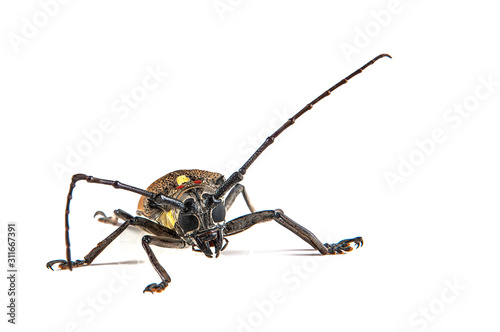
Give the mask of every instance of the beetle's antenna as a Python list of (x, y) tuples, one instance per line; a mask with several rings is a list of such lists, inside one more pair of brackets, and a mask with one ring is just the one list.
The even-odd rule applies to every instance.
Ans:
[(393, 58), (388, 54), (380, 54), (355, 71), (333, 86), (308, 104), (285, 123), (276, 131), (264, 141), (264, 142), (245, 163), (240, 169), (232, 174), (217, 190), (213, 196), (217, 200), (224, 196), (234, 185), (242, 180), (247, 170), (266, 148), (274, 142), (275, 138), (281, 134), (286, 129), (293, 124), (302, 115), (313, 107), (317, 103), (325, 97), (331, 94), (332, 91), (345, 84), (352, 78), (360, 73), (369, 66), (375, 63), (379, 59), (385, 57)]
[(122, 183), (118, 181), (102, 179), (83, 174), (74, 174), (72, 179), (67, 197), (67, 200), (65, 214), (65, 233), (66, 255), (67, 265), (70, 271), (72, 268), (69, 233), (69, 222), (70, 204), (74, 187), (75, 187), (77, 181), (84, 180), (90, 183), (94, 183), (108, 185), (112, 186), (116, 189), (121, 189), (139, 194), (150, 199), (159, 206), (166, 206), (172, 208), (185, 209), (185, 206), (183, 202), (173, 198), (160, 194), (138, 188)]

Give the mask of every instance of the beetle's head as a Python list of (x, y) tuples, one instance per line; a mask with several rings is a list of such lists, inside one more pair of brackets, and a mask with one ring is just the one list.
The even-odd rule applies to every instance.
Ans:
[(178, 234), (182, 236), (188, 243), (195, 246), (208, 257), (212, 258), (214, 254), (218, 257), (223, 248), (224, 237), (223, 234), (225, 215), (225, 208), (224, 203), (220, 200), (213, 200), (213, 193), (203, 193), (201, 196), (194, 192), (188, 195), (183, 202), (186, 208), (179, 211), (175, 228)]

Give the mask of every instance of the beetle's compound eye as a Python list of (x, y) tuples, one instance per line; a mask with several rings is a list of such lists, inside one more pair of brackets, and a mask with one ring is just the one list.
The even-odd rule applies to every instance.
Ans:
[(223, 204), (219, 204), (215, 206), (215, 207), (212, 211), (212, 220), (217, 223), (221, 222), (225, 220), (225, 208)]
[(186, 214), (181, 214), (180, 213), (178, 222), (183, 231), (186, 233), (196, 230), (199, 226), (199, 222), (198, 218), (194, 215)]

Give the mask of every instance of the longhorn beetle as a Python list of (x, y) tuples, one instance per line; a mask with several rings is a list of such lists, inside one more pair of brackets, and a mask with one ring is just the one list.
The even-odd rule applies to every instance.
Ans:
[[(279, 209), (256, 212), (243, 185), (239, 184), (248, 169), (266, 148), (270, 146), (278, 136), (301, 116), (334, 90), (346, 83), (380, 58), (392, 56), (385, 54), (380, 54), (324, 92), (287, 121), (261, 145), (239, 170), (231, 174), (227, 180), (219, 173), (201, 170), (180, 170), (169, 173), (155, 181), (145, 190), (116, 181), (102, 179), (82, 174), (75, 174), (72, 178), (67, 198), (65, 214), (65, 228), (66, 260), (61, 259), (49, 261), (46, 265), (50, 270), (55, 263), (59, 268), (71, 270), (75, 267), (90, 265), (101, 252), (129, 226), (135, 226), (151, 234), (143, 236), (142, 245), (152, 265), (161, 278), (161, 282), (148, 285), (144, 290), (153, 293), (163, 291), (171, 281), (170, 276), (158, 261), (150, 245), (168, 248), (183, 248), (191, 246), (193, 250), (203, 252), (208, 258), (217, 257), (225, 249), (228, 243), (227, 237), (244, 231), (256, 224), (273, 220), (295, 234), (322, 254), (341, 254), (353, 250), (352, 243), (357, 249), (364, 244), (361, 236), (331, 244), (323, 243), (311, 232), (288, 217)], [(100, 215), (99, 221), (118, 225), (118, 218), (124, 221), (118, 228), (102, 241), (81, 260), (71, 261), (69, 233), (69, 210), (73, 190), (76, 184), (80, 180), (114, 187), (141, 195), (136, 217), (120, 209), (114, 210), (114, 216), (108, 217), (98, 210), (94, 216)], [(251, 213), (228, 221), (224, 220), (226, 213), (241, 193)]]

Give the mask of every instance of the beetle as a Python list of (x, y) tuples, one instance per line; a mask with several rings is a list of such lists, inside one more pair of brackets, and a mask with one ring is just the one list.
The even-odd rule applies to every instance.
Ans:
[[(251, 203), (244, 186), (239, 183), (249, 168), (264, 150), (268, 148), (280, 134), (323, 98), (380, 59), (385, 57), (392, 58), (387, 54), (380, 54), (324, 92), (289, 119), (265, 141), (243, 165), (226, 179), (219, 173), (195, 169), (187, 170), (179, 170), (169, 173), (155, 181), (145, 190), (116, 181), (103, 179), (83, 174), (76, 174), (72, 177), (66, 203), (65, 216), (65, 232), (66, 258), (49, 261), (45, 266), (51, 269), (55, 263), (61, 269), (70, 269), (91, 264), (100, 253), (129, 226), (135, 226), (151, 234), (142, 236), (142, 245), (151, 263), (162, 280), (158, 283), (149, 284), (142, 292), (160, 293), (172, 282), (170, 276), (158, 261), (151, 248), (151, 245), (168, 248), (185, 248), (191, 246), (193, 250), (202, 252), (208, 258), (217, 257), (225, 249), (228, 243), (227, 237), (244, 231), (257, 224), (273, 220), (295, 234), (322, 254), (343, 254), (363, 245), (362, 236), (343, 240), (337, 243), (323, 243), (311, 232), (290, 218), (281, 209), (260, 211), (256, 211)], [(81, 260), (71, 261), (69, 230), (69, 213), (73, 190), (77, 182), (84, 180), (91, 183), (106, 185), (141, 195), (135, 217), (120, 209), (115, 210), (113, 216), (109, 217), (99, 210), (93, 217), (100, 216), (99, 221), (118, 225), (118, 218), (124, 221), (118, 228), (102, 241)], [(240, 193), (251, 213), (228, 221), (224, 216)]]

